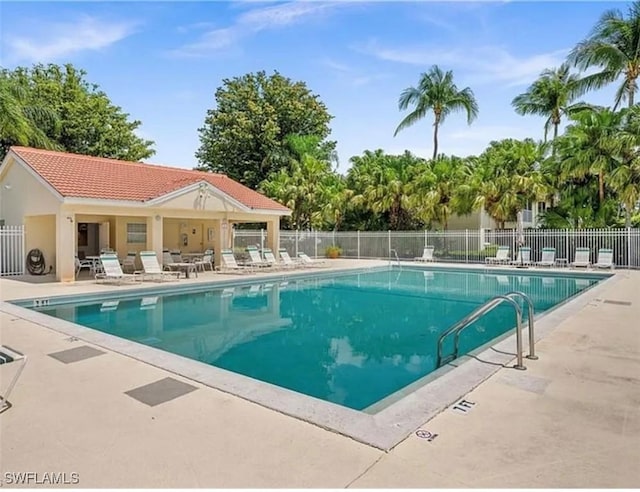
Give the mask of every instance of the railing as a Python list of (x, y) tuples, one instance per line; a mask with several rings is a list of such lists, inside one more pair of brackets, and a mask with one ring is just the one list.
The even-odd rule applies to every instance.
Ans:
[[(342, 250), (342, 258), (388, 258), (394, 248), (400, 259), (412, 259), (421, 255), (426, 244), (433, 246), (436, 260), (445, 262), (484, 263), (487, 256), (494, 256), (498, 246), (509, 246), (511, 258), (515, 258), (518, 245), (518, 236), (516, 230), (491, 230), (482, 229), (455, 231), (346, 231), (280, 231), (280, 246), (288, 250), (291, 256), (303, 251), (313, 257), (323, 256), (327, 246), (339, 246)], [(640, 268), (640, 228), (620, 229), (567, 229), (559, 230), (537, 229), (524, 229), (525, 245), (531, 247), (531, 261), (540, 261), (543, 247), (553, 247), (556, 251), (556, 257), (566, 259), (568, 263), (574, 261), (576, 247), (588, 247), (591, 252), (590, 262), (596, 263), (599, 248), (613, 248), (615, 268)], [(249, 245), (264, 244), (265, 230), (235, 230), (234, 235), (234, 246), (241, 249)]]
[[(395, 258), (397, 266), (401, 268), (401, 265), (399, 257), (396, 250), (395, 249), (391, 249), (390, 251), (389, 258), (389, 264), (391, 264), (392, 257), (396, 257)], [(393, 252), (393, 256), (392, 255)]]
[(24, 226), (0, 226), (0, 276), (15, 275), (25, 275), (25, 251)]
[[(511, 292), (507, 294), (496, 296), (491, 299), (445, 331), (441, 335), (438, 341), (437, 364), (438, 368), (458, 358), (460, 336), (463, 330), (472, 324), (486, 314), (505, 302), (507, 302), (514, 307), (516, 314), (516, 363), (513, 367), (520, 370), (525, 370), (526, 368), (523, 364), (522, 331), (522, 309), (518, 303), (512, 298), (517, 296), (523, 298), (528, 304), (529, 326), (529, 359), (538, 359), (535, 355), (534, 338), (533, 305), (529, 298), (524, 293), (518, 292)], [(454, 335), (454, 349), (452, 353), (443, 358), (442, 352), (443, 344), (447, 337), (452, 334)]]

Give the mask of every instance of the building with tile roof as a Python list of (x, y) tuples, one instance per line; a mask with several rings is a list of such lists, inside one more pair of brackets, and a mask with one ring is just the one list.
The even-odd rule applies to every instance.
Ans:
[(12, 147), (0, 165), (0, 219), (7, 225), (25, 225), (26, 250), (40, 249), (59, 280), (70, 281), (75, 279), (75, 255), (92, 256), (107, 248), (115, 250), (120, 257), (143, 250), (155, 250), (161, 259), (163, 249), (178, 249), (185, 253), (201, 252), (207, 249), (218, 251), (232, 244), (233, 224), (243, 222), (266, 224), (268, 247), (278, 252), (280, 217), (291, 214), (288, 208), (224, 175), (138, 162), (132, 162), (24, 147)]

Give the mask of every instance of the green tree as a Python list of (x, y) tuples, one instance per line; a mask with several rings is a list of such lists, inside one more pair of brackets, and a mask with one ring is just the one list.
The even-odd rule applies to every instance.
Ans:
[[(216, 108), (208, 110), (203, 126), (199, 130), (201, 144), (196, 154), (201, 169), (224, 173), (250, 187), (255, 188), (272, 173), (286, 166), (288, 161), (286, 138), (291, 135), (315, 135), (323, 142), (330, 133), (329, 123), (332, 117), (318, 97), (309, 90), (304, 82), (294, 82), (278, 73), (268, 75), (262, 71), (230, 79), (225, 79), (215, 94)], [(332, 151), (334, 143), (326, 142), (320, 146), (328, 155)]]
[(475, 160), (474, 169), (473, 185), (476, 191), (475, 207), (483, 207), (487, 212), (497, 223), (500, 228), (504, 228), (505, 222), (515, 220), (518, 212), (524, 209), (528, 202), (545, 198), (549, 194), (540, 168), (546, 156), (546, 145), (541, 145), (530, 139), (526, 139), (522, 141), (510, 139), (491, 142), (488, 148)]
[(56, 114), (46, 108), (31, 105), (28, 100), (28, 92), (9, 77), (6, 72), (0, 72), (0, 161), (2, 160), (12, 145), (32, 146), (40, 148), (51, 149), (57, 148), (56, 142), (51, 141), (42, 129), (44, 127), (55, 127), (59, 126)]
[[(37, 129), (57, 148), (70, 152), (88, 155), (136, 161), (150, 157), (155, 152), (152, 148), (153, 142), (139, 137), (135, 132), (141, 126), (141, 121), (129, 121), (129, 115), (123, 112), (121, 108), (112, 104), (107, 95), (96, 85), (85, 80), (86, 72), (69, 64), (62, 66), (53, 64), (45, 65), (38, 64), (30, 68), (19, 67), (12, 71), (3, 70), (2, 75), (7, 78), (24, 93), (22, 102), (26, 107), (35, 108), (54, 116), (54, 118), (40, 118), (37, 122)], [(33, 141), (36, 146), (45, 146)]]
[(428, 113), (433, 113), (434, 121), (433, 141), (434, 145), (433, 160), (438, 154), (438, 133), (440, 125), (444, 123), (448, 115), (454, 112), (462, 111), (466, 112), (468, 124), (471, 124), (478, 114), (478, 106), (473, 92), (468, 86), (460, 91), (453, 81), (453, 71), (444, 72), (435, 64), (426, 73), (422, 73), (419, 80), (418, 87), (408, 87), (401, 94), (399, 100), (399, 109), (403, 111), (410, 106), (415, 107), (401, 122), (395, 131), (394, 136), (404, 129), (426, 117)]
[(584, 90), (599, 89), (622, 78), (622, 82), (616, 93), (614, 111), (625, 99), (630, 107), (634, 106), (634, 99), (637, 88), (637, 80), (640, 75), (640, 2), (636, 1), (629, 8), (626, 17), (619, 9), (605, 11), (588, 37), (577, 45), (569, 55), (569, 60), (583, 71), (596, 66), (600, 71), (583, 77), (581, 85)]
[[(331, 167), (329, 160), (318, 158), (322, 152), (317, 150), (320, 143), (317, 136), (307, 136), (291, 135), (285, 139), (285, 143), (289, 157), (287, 164), (261, 183), (260, 188), (263, 192), (291, 209), (292, 213), (290, 220), (291, 228), (302, 230), (321, 227), (325, 223), (327, 204), (334, 199), (331, 190), (336, 191), (337, 178)], [(339, 214), (333, 217), (339, 221)]]
[(544, 70), (536, 81), (523, 93), (513, 99), (512, 104), (516, 112), (521, 115), (534, 115), (547, 117), (544, 127), (544, 142), (546, 142), (549, 130), (553, 127), (553, 140), (558, 136), (558, 130), (563, 116), (573, 114), (587, 106), (583, 103), (572, 104), (581, 95), (582, 89), (579, 84), (580, 80), (578, 76), (570, 73), (569, 65), (566, 63), (557, 68)]

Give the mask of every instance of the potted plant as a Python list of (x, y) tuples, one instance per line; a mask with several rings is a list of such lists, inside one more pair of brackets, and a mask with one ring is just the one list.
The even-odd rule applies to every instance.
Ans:
[(340, 247), (336, 246), (328, 246), (325, 250), (325, 255), (326, 257), (331, 259), (335, 259), (341, 256), (342, 251)]

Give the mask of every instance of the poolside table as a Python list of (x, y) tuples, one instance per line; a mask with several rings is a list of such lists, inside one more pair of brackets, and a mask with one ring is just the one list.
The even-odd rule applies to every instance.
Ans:
[(185, 278), (190, 278), (190, 273), (193, 272), (197, 278), (198, 276), (197, 269), (195, 263), (182, 262), (178, 263), (170, 263), (165, 265), (172, 271), (179, 271), (185, 274)]

